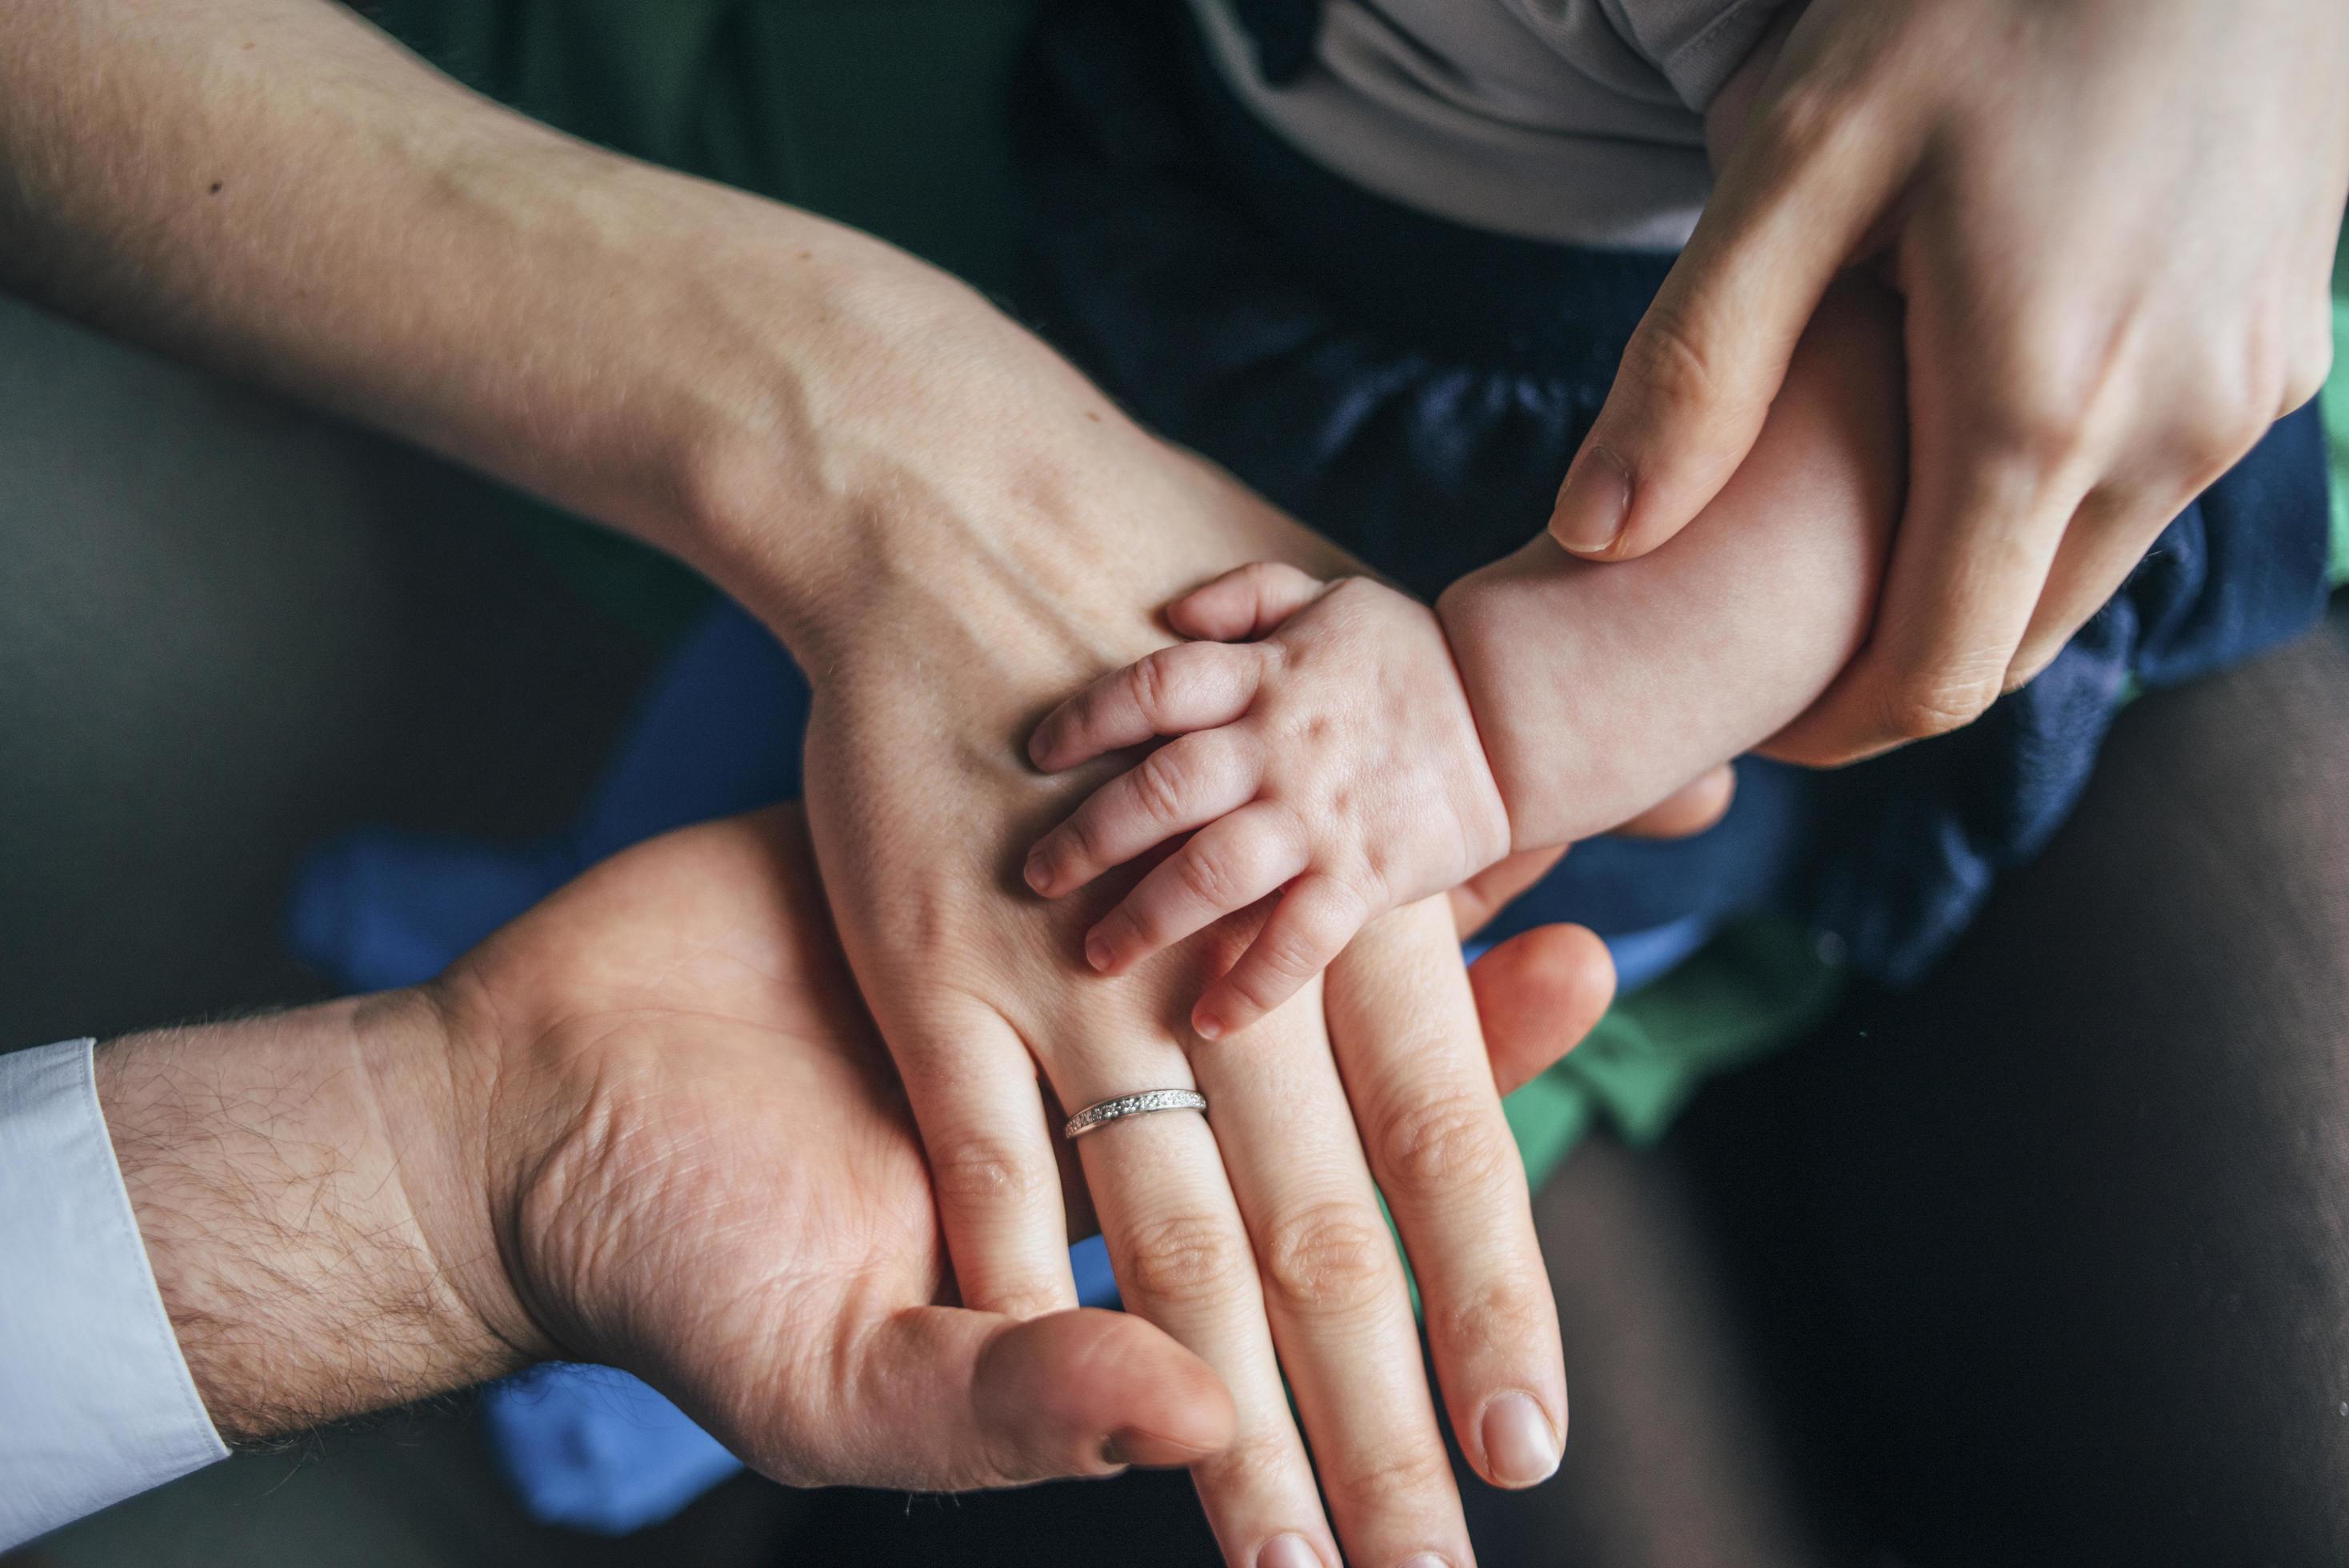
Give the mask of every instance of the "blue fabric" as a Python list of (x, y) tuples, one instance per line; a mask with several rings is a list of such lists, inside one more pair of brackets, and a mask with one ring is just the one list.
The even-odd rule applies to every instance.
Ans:
[[(1307, 160), (1257, 122), (1214, 76), (1179, 0), (1137, 0), (1114, 7), (1067, 3), (1049, 12), (1013, 96), (1042, 324), (1081, 365), (1161, 432), (1198, 449), (1424, 597), (1531, 539), (1546, 521), (1557, 484), (1605, 397), (1624, 345), (1673, 257), (1560, 247), (1467, 229), (1390, 202)], [(1575, 918), (1607, 935), (1753, 912), (1789, 915), (1837, 938), (1866, 974), (1911, 981), (1965, 929), (1998, 872), (2033, 855), (2075, 804), (2125, 691), (2188, 680), (2288, 640), (2314, 624), (2324, 591), (2327, 505), (2321, 428), (2313, 407), (2290, 418), (2169, 527), (2136, 576), (2036, 680), (1972, 727), (1832, 775), (1744, 759), (1734, 808), (1713, 831), (1674, 843), (1601, 842), (1580, 848), (1495, 931)], [(1289, 48), (1310, 7), (1268, 2), (1252, 13), (1267, 49)]]

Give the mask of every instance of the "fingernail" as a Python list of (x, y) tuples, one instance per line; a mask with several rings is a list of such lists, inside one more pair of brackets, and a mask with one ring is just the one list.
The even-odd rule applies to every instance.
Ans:
[(1033, 891), (1040, 894), (1044, 892), (1049, 884), (1049, 871), (1040, 853), (1031, 851), (1025, 863), (1023, 874), (1025, 880)]
[(1220, 1038), (1226, 1031), (1226, 1026), (1225, 1020), (1219, 1016), (1210, 1013), (1199, 1013), (1195, 1015), (1193, 1025), (1195, 1032), (1204, 1039), (1213, 1041)]
[(1495, 1397), (1488, 1405), (1480, 1426), (1486, 1460), (1492, 1479), (1507, 1487), (1527, 1487), (1546, 1480), (1557, 1470), (1561, 1454), (1553, 1429), (1538, 1403), (1523, 1392), (1507, 1392)]
[(1277, 1537), (1265, 1544), (1257, 1560), (1257, 1568), (1326, 1568), (1321, 1557), (1302, 1536), (1289, 1533)]
[(1433, 1553), (1423, 1553), (1412, 1556), (1402, 1564), (1402, 1568), (1452, 1568), (1451, 1564), (1444, 1559)]
[(1565, 548), (1578, 553), (1600, 553), (1615, 543), (1625, 527), (1630, 500), (1630, 480), (1628, 468), (1604, 447), (1587, 447), (1571, 467), (1557, 500), (1549, 531)]
[(1109, 944), (1102, 936), (1092, 935), (1087, 938), (1084, 951), (1088, 964), (1097, 971), (1106, 972), (1112, 964), (1112, 954)]

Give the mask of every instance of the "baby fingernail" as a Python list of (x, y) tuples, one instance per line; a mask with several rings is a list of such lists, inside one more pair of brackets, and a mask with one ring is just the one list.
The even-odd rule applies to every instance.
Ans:
[(1552, 1427), (1537, 1402), (1523, 1392), (1508, 1392), (1496, 1397), (1488, 1406), (1481, 1428), (1487, 1463), (1494, 1480), (1508, 1487), (1527, 1487), (1547, 1479), (1558, 1467), (1560, 1452)]
[(1194, 1031), (1203, 1038), (1210, 1041), (1218, 1039), (1226, 1033), (1226, 1022), (1218, 1015), (1208, 1013), (1199, 1013), (1194, 1018)]
[(1598, 553), (1613, 545), (1623, 531), (1630, 501), (1630, 476), (1624, 465), (1602, 446), (1588, 448), (1571, 467), (1558, 500), (1549, 531), (1561, 545), (1577, 553)]
[(1097, 971), (1106, 971), (1111, 966), (1112, 956), (1110, 946), (1105, 939), (1098, 935), (1093, 935), (1087, 938), (1084, 950), (1086, 958), (1090, 965)]
[(1044, 858), (1038, 852), (1031, 852), (1025, 863), (1023, 875), (1026, 882), (1033, 891), (1042, 894), (1050, 884), (1050, 872)]

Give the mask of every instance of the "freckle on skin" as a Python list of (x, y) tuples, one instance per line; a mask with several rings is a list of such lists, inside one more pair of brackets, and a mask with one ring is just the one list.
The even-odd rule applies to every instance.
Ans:
[(223, 188), (223, 182), (215, 181), (210, 186), (210, 193), (215, 195), (220, 194)]

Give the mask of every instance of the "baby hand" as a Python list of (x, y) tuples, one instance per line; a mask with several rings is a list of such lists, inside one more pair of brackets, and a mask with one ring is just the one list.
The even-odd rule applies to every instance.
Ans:
[(1030, 852), (1025, 877), (1040, 895), (1061, 897), (1174, 836), (1197, 830), (1185, 847), (1153, 871), (1087, 934), (1085, 954), (1095, 969), (1111, 974), (1286, 887), (1256, 940), (1194, 1008), (1193, 1027), (1209, 1040), (1247, 1026), (1302, 987), (1377, 914), (1457, 885), (1509, 852), (1511, 827), (1442, 627), (1428, 608), (1365, 577), (1325, 583), (1281, 563), (1255, 563), (1220, 578), (1168, 608), (1170, 624), (1196, 641), (1166, 648), (1095, 683), (1050, 714), (1030, 739), (1036, 766), (1053, 773), (1157, 737), (1179, 737), (1102, 788)]

